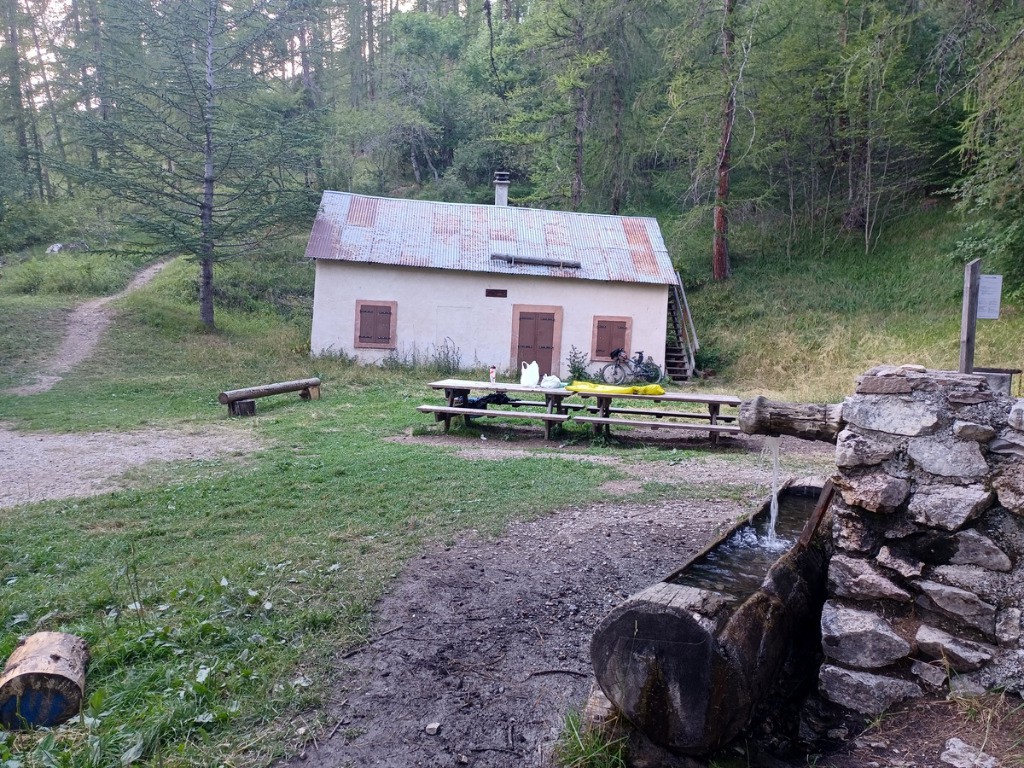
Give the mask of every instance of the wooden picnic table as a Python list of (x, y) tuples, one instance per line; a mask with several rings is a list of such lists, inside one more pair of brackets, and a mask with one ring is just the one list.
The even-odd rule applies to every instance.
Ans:
[[(683, 392), (669, 392), (659, 395), (622, 394), (579, 392), (510, 383), (473, 381), (460, 379), (446, 379), (429, 383), (432, 389), (445, 391), (446, 405), (419, 405), (417, 411), (434, 414), (436, 421), (443, 421), (446, 433), (453, 418), (506, 417), (544, 421), (545, 438), (550, 439), (553, 426), (569, 420), (592, 425), (595, 434), (608, 434), (611, 425), (705, 431), (713, 435), (717, 442), (718, 435), (739, 433), (738, 414), (722, 413), (722, 407), (738, 408), (742, 400), (737, 396)], [(501, 393), (517, 396), (505, 403), (487, 408), (469, 406), (469, 398), (472, 391)], [(659, 406), (663, 404), (696, 404), (706, 406), (706, 412)], [(564, 402), (574, 394), (585, 399), (594, 398), (594, 404)], [(633, 400), (638, 407), (623, 406), (612, 401)], [(525, 399), (521, 396), (535, 396)]]
[[(545, 439), (550, 439), (553, 425), (560, 424), (567, 420), (570, 407), (562, 402), (573, 393), (561, 388), (548, 388), (510, 383), (465, 380), (452, 378), (428, 383), (433, 390), (445, 390), (446, 406), (420, 405), (416, 410), (426, 413), (433, 413), (436, 421), (444, 421), (444, 432), (448, 432), (452, 418), (461, 415), (464, 419), (479, 417), (508, 417), (544, 421)], [(467, 405), (472, 391), (512, 394), (518, 397), (504, 404), (491, 408), (477, 408)], [(522, 399), (523, 395), (541, 395), (543, 399), (534, 398)], [(544, 410), (518, 410), (524, 408), (541, 408)]]

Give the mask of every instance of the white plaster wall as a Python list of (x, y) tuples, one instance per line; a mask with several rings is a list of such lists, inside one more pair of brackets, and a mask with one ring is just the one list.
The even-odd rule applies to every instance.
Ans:
[[(354, 349), (355, 300), (397, 302), (397, 355), (402, 358), (417, 356), (426, 362), (448, 336), (460, 351), (463, 367), (496, 365), (500, 371), (508, 373), (515, 363), (511, 346), (513, 305), (546, 305), (564, 308), (557, 376), (567, 374), (567, 356), (572, 344), (590, 356), (594, 316), (624, 316), (633, 318), (631, 348), (653, 356), (660, 366), (664, 363), (668, 286), (537, 277), (496, 275), (431, 269), (393, 267), (318, 259), (316, 269), (311, 348), (313, 356), (343, 352), (367, 363), (379, 362), (390, 354), (388, 350)], [(507, 298), (485, 298), (485, 289), (507, 289)]]

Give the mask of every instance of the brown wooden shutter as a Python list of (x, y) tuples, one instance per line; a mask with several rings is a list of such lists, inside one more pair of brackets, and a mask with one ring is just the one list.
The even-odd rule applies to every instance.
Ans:
[(610, 358), (612, 350), (626, 347), (627, 323), (623, 321), (603, 320), (597, 320), (597, 330), (594, 355), (597, 358)]
[(374, 334), (375, 334), (374, 343), (381, 345), (391, 344), (391, 308), (387, 306), (376, 307), (375, 327)]
[(393, 344), (392, 333), (392, 309), (390, 305), (362, 304), (359, 309), (358, 344), (372, 346), (389, 346)]

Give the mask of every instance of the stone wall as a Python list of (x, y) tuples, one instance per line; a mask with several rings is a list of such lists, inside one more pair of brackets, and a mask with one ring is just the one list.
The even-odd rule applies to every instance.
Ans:
[(828, 570), (828, 595), (821, 622), (824, 659), (819, 675), (819, 690), (826, 700), (863, 715), (876, 715), (899, 701), (948, 687), (973, 691), (998, 687), (1024, 692), (1024, 648), (1022, 644), (1021, 609), (1024, 604), (1024, 401), (993, 392), (983, 376), (932, 371), (916, 366), (874, 368), (859, 379), (856, 393), (843, 403), (844, 428), (837, 441), (837, 493), (832, 508), (834, 554)]

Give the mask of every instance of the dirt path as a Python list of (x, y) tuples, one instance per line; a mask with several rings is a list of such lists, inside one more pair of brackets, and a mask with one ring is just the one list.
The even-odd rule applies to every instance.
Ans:
[(54, 356), (44, 362), (32, 383), (4, 390), (4, 394), (31, 395), (48, 391), (61, 381), (62, 377), (92, 354), (116, 313), (108, 304), (125, 296), (150, 282), (169, 262), (165, 261), (151, 265), (139, 272), (125, 288), (116, 294), (87, 301), (75, 308), (68, 318), (64, 339)]
[[(583, 706), (591, 682), (589, 642), (594, 628), (609, 609), (634, 592), (667, 575), (735, 519), (753, 510), (740, 493), (722, 491), (770, 482), (771, 466), (759, 466), (760, 440), (744, 438), (718, 448), (697, 440), (679, 461), (658, 462), (655, 478), (650, 465), (615, 456), (586, 456), (559, 452), (554, 458), (610, 463), (631, 477), (605, 485), (610, 492), (624, 494), (621, 500), (567, 509), (534, 521), (515, 523), (497, 540), (469, 532), (447, 546), (438, 546), (409, 563), (393, 589), (375, 608), (374, 641), (337, 659), (337, 686), (329, 714), (329, 736), (289, 763), (294, 766), (410, 768), (414, 766), (548, 767), (567, 713)], [(684, 483), (698, 490), (693, 500), (638, 502), (636, 493), (643, 482)], [(496, 461), (525, 454), (522, 446), (504, 448), (467, 439), (460, 458)], [(823, 444), (809, 451), (796, 441), (802, 472), (812, 465), (828, 469), (832, 448)], [(428, 444), (436, 438), (410, 436), (397, 439)]]

